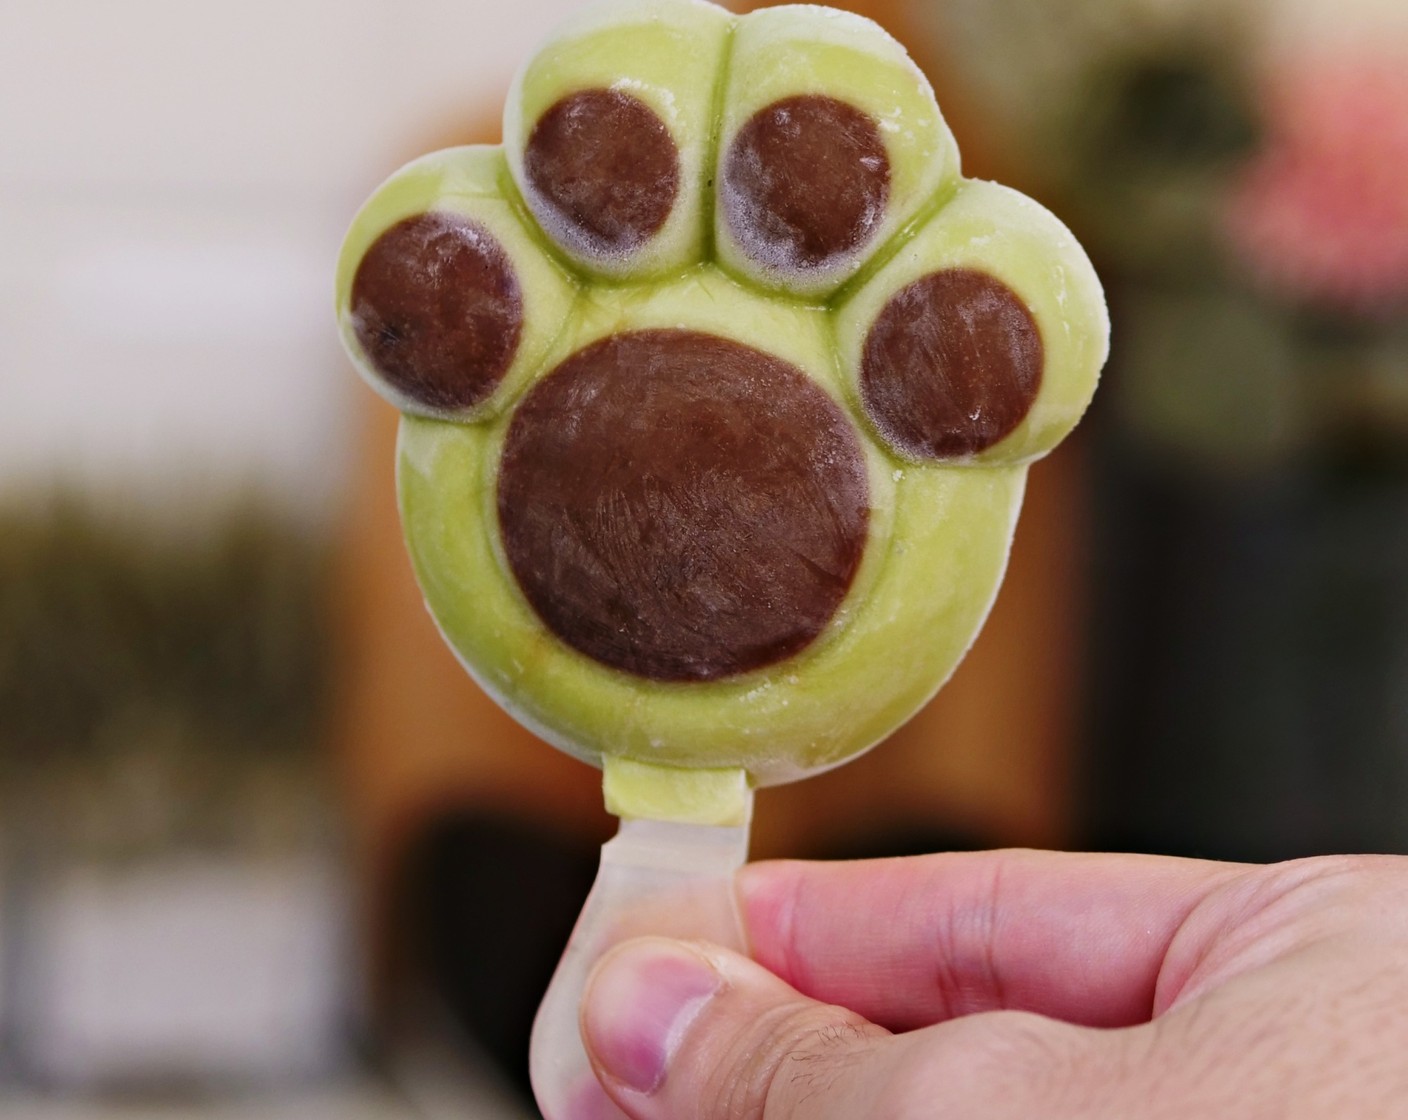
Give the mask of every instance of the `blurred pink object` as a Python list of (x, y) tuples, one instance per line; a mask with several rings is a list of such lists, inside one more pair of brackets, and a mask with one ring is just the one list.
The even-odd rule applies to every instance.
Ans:
[(1246, 264), (1266, 285), (1289, 297), (1359, 314), (1380, 315), (1408, 306), (1408, 59), (1401, 50), (1379, 54), (1357, 53), (1295, 58), (1273, 70), (1265, 89), (1262, 110), (1268, 132), (1262, 151), (1252, 160), (1233, 193), (1226, 215), (1229, 236)]

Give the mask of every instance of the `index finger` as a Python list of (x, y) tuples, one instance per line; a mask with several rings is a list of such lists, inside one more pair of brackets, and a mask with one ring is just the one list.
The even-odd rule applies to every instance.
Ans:
[(1004, 1009), (1030, 1011), (1082, 1025), (1110, 1027), (1131, 1025), (1151, 1018), (1160, 969), (1176, 932), (1198, 903), (1245, 870), (1237, 865), (1147, 856), (1001, 851), (838, 863), (775, 862), (752, 865), (739, 873), (745, 920), (755, 959), (801, 992), (821, 1001), (842, 1005), (891, 1030), (907, 1030), (976, 1012)]

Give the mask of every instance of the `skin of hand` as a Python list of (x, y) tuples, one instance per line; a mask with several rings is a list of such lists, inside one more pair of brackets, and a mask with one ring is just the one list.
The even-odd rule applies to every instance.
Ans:
[(765, 863), (745, 868), (738, 883), (754, 961), (705, 944), (645, 938), (620, 945), (599, 962), (584, 996), (582, 1027), (591, 1061), (608, 1093), (633, 1120), (1033, 1120), (1127, 1118), (1370, 1118), (1408, 1116), (1408, 857), (1326, 857), (1262, 867), (1161, 858), (1010, 851), (833, 864)]

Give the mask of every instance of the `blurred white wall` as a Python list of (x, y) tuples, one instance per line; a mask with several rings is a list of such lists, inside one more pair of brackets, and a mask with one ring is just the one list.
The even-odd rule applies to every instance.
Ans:
[(214, 482), (253, 480), (316, 511), (332, 507), (347, 459), (355, 385), (335, 344), (330, 312), (332, 266), (341, 233), (359, 202), (387, 172), (462, 117), (468, 125), (497, 103), (516, 65), (547, 28), (581, 0), (348, 0), (3, 0), (0, 4), (0, 492), (56, 473), (122, 492), (196, 491)]

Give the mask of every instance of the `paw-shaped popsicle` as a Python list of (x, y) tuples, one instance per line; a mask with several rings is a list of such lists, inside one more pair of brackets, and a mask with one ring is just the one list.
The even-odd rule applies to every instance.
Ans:
[(405, 535), (426, 600), (445, 637), (483, 687), (554, 745), (606, 767), (621, 809), (637, 812), (677, 775), (686, 813), (690, 782), (780, 783), (838, 763), (867, 748), (906, 719), (944, 682), (976, 635), (1001, 581), (1029, 463), (1055, 446), (1087, 407), (1106, 353), (1108, 324), (1099, 283), (1078, 244), (1050, 213), (1012, 190), (961, 178), (956, 149), (927, 84), (899, 45), (869, 20), (819, 7), (772, 8), (740, 18), (697, 0), (624, 0), (593, 9), (565, 25), (524, 68), (508, 99), (504, 145), (440, 151), (405, 167), (380, 188), (353, 223), (339, 267), (338, 307), (345, 344), (364, 377), (403, 411), (398, 482)]

